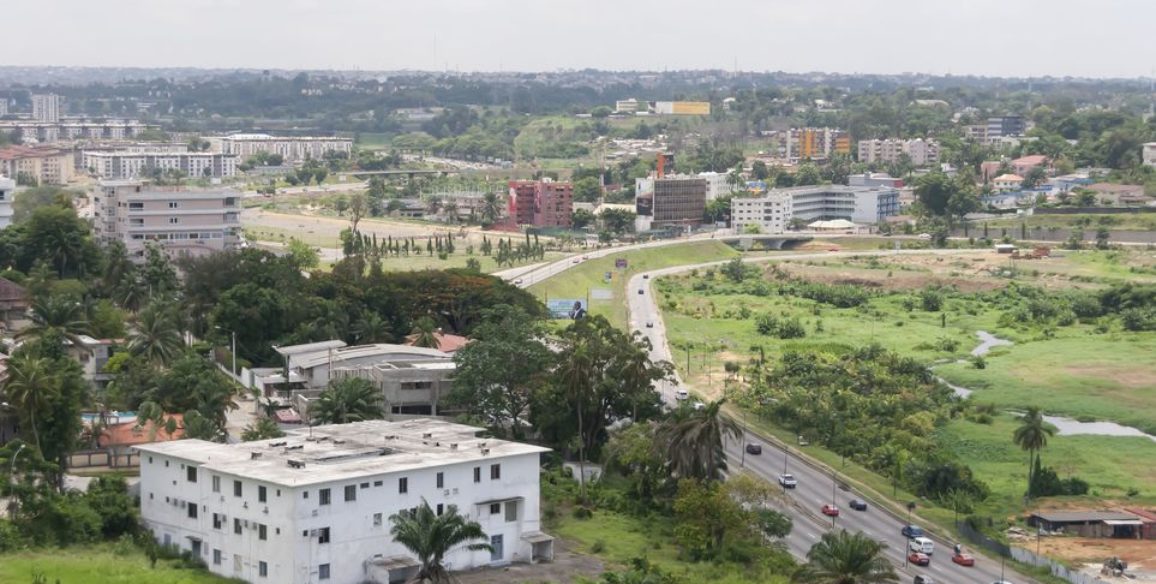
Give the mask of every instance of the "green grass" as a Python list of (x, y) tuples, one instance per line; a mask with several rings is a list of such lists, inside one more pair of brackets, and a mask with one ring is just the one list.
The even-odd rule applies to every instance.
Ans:
[[(1033, 229), (1066, 228), (1077, 227), (1077, 222), (1090, 221), (1088, 225), (1082, 227), (1088, 237), (1094, 236), (1096, 230), (1101, 226), (1100, 221), (1105, 219), (1112, 224), (1106, 225), (1109, 229), (1130, 230), (1156, 230), (1156, 213), (1124, 213), (1117, 215), (1098, 215), (1084, 214), (1062, 215), (1034, 215), (1030, 217), (987, 221), (989, 228), (989, 236), (996, 239), (1006, 227), (1008, 235), (1016, 238), (1020, 236), (1021, 223), (1026, 222), (1031, 239)], [(982, 235), (983, 221), (973, 223), (971, 233), (977, 236)]]
[(62, 584), (223, 584), (241, 581), (218, 577), (206, 571), (180, 569), (171, 562), (158, 561), (156, 568), (150, 568), (146, 556), (134, 547), (116, 544), (88, 547), (74, 547), (63, 550), (45, 549), (9, 553), (0, 556), (0, 582), (13, 583), (33, 582), (34, 570), (38, 570), (50, 583), (58, 581)]
[(358, 135), (358, 140), (356, 145), (360, 148), (372, 150), (378, 150), (387, 148), (390, 142), (390, 134), (382, 133), (375, 133), (363, 132)]
[[(590, 300), (590, 313), (603, 315), (615, 326), (626, 330), (628, 322), (625, 298), (627, 280), (636, 273), (673, 266), (723, 260), (738, 256), (739, 252), (719, 241), (699, 241), (682, 244), (623, 252), (586, 261), (546, 281), (532, 285), (528, 290), (541, 299), (586, 298), (592, 289), (610, 289), (613, 296), (611, 300)], [(621, 258), (628, 260), (628, 269), (622, 270), (615, 269), (615, 260)], [(607, 272), (612, 272), (612, 280), (608, 283), (603, 278)]]

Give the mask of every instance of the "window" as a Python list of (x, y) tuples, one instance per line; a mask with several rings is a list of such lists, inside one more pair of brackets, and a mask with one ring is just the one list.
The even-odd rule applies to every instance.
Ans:
[(179, 208), (179, 202), (171, 201), (168, 204), (168, 208), (172, 209), (176, 209)]
[(492, 464), (490, 467), (490, 476), (491, 480), (499, 480), (501, 477), (501, 469), (500, 464)]
[(222, 552), (218, 549), (213, 549), (213, 565), (220, 565), (222, 561)]
[(379, 487), (383, 486), (383, 481), (379, 480), (375, 481), (374, 480), (373, 486), (375, 487)]
[(365, 489), (369, 488), (370, 484), (369, 482), (364, 482), (359, 485), (361, 489)]
[(400, 494), (404, 494), (408, 492), (408, 478), (404, 477), (400, 478), (398, 483), (399, 487), (398, 491)]
[(318, 580), (328, 580), (330, 577), (330, 564), (320, 564), (318, 570)]
[(267, 540), (267, 526), (263, 524), (258, 524), (258, 534), (259, 540)]
[(506, 522), (513, 522), (517, 521), (517, 501), (509, 501), (505, 503), (505, 518)]
[(242, 534), (242, 524), (240, 519), (234, 518), (234, 533), (239, 535)]
[(356, 501), (357, 497), (357, 485), (348, 485), (344, 487), (344, 500), (347, 502)]
[(444, 488), (444, 473), (439, 471), (436, 475), (436, 488), (440, 489)]
[(318, 544), (326, 544), (330, 542), (330, 528), (326, 527), (318, 529)]
[(267, 502), (267, 488), (264, 486), (258, 486), (258, 502), (263, 503)]
[(381, 526), (383, 522), (383, 513), (375, 513), (373, 516), (373, 526), (377, 527)]
[(187, 478), (188, 482), (197, 483), (197, 467), (192, 466), (188, 466), (186, 469)]
[(436, 514), (437, 516), (441, 516), (443, 514), (444, 510), (444, 505), (440, 503), (436, 505)]
[(212, 485), (212, 492), (216, 493), (220, 492), (221, 485), (221, 481), (219, 476), (214, 475), (211, 479)]
[(128, 205), (129, 210), (143, 210), (144, 206), (142, 202), (130, 202)]
[(259, 577), (268, 577), (268, 564), (264, 561), (259, 561), (258, 565)]
[(196, 519), (198, 516), (198, 505), (193, 503), (189, 503), (187, 507), (187, 514), (188, 518)]
[(170, 217), (168, 221), (170, 225), (171, 224), (179, 224), (180, 222), (180, 218), (178, 217)]
[(233, 484), (234, 497), (241, 497), (243, 493), (243, 489), (241, 481), (235, 480)]
[(330, 489), (327, 488), (319, 490), (319, 505), (330, 505), (331, 501), (331, 493)]
[(306, 490), (304, 491), (303, 492), (303, 499), (308, 499), (309, 497), (309, 492), (310, 491)]
[(474, 483), (481, 483), (481, 467), (473, 467), (473, 475)]
[(217, 513), (213, 513), (212, 518), (213, 529), (222, 529), (224, 521), (224, 516)]
[(489, 507), (491, 515), (501, 514), (501, 503), (492, 503)]

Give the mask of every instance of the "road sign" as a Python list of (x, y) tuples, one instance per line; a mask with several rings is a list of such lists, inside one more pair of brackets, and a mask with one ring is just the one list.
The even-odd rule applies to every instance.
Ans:
[(624, 258), (618, 258), (615, 262), (615, 267), (618, 269), (626, 269), (628, 266), (628, 260)]

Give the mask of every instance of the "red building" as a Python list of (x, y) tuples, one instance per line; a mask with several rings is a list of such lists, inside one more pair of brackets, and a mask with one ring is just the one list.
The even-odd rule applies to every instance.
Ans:
[(508, 214), (519, 225), (531, 225), (537, 227), (571, 227), (573, 207), (572, 184), (567, 182), (555, 182), (548, 180), (538, 181), (509, 181)]

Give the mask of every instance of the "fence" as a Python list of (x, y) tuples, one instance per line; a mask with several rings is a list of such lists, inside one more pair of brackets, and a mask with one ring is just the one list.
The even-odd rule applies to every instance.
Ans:
[(118, 468), (130, 468), (139, 466), (139, 454), (135, 452), (119, 453), (112, 453), (106, 450), (90, 450), (73, 452), (69, 457), (67, 467), (71, 469), (99, 467)]
[(1002, 557), (1009, 557), (1019, 562), (1039, 567), (1047, 567), (1053, 576), (1066, 580), (1073, 584), (1111, 584), (1099, 578), (1078, 572), (1043, 556), (1038, 555), (1024, 548), (1012, 547), (990, 538), (972, 527), (968, 522), (962, 522), (957, 525), (958, 530), (965, 540), (975, 547), (979, 547)]

